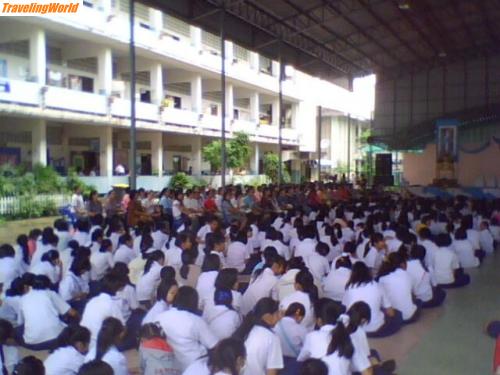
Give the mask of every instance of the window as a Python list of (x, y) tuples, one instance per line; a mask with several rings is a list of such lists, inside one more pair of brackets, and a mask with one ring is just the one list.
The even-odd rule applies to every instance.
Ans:
[(210, 107), (210, 114), (213, 116), (218, 116), (218, 106), (215, 104), (211, 104)]

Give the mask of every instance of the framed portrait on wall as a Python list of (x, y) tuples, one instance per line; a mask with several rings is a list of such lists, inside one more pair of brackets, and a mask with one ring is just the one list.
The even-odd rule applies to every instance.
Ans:
[(437, 125), (437, 160), (449, 160), (456, 161), (458, 157), (458, 141), (457, 137), (458, 133), (458, 120), (438, 120), (436, 125)]

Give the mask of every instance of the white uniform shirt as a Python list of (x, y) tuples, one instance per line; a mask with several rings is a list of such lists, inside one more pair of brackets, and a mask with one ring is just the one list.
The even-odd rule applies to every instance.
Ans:
[(55, 339), (61, 332), (66, 325), (59, 319), (59, 315), (65, 315), (71, 307), (66, 302), (61, 299), (59, 295), (52, 291), (46, 290), (39, 290), (33, 289), (21, 297), (20, 306), (20, 313), (18, 319), (19, 326), (24, 323), (24, 341), (29, 344), (36, 344)]
[(167, 243), (169, 239), (169, 235), (162, 232), (163, 231), (158, 230), (154, 231), (151, 235), (153, 239), (153, 248), (158, 249), (158, 250), (163, 248), (163, 246)]
[(164, 312), (168, 310), (170, 308), (166, 301), (162, 300), (158, 301), (156, 301), (154, 305), (152, 307), (147, 313), (144, 317), (142, 321), (142, 325), (144, 325), (150, 323), (156, 322), (159, 315)]
[(364, 327), (366, 332), (375, 332), (385, 323), (385, 316), (381, 308), (390, 308), (391, 306), (390, 302), (381, 286), (376, 281), (369, 282), (371, 283), (355, 286), (351, 286), (347, 288), (342, 303), (348, 309), (355, 303), (359, 301), (365, 302), (369, 305), (371, 313), (371, 321)]
[(432, 283), (430, 274), (423, 267), (420, 260), (414, 260), (407, 261), (407, 271), (411, 279), (412, 283), (412, 291), (416, 298), (424, 302), (430, 301), (433, 297)]
[(153, 262), (149, 271), (141, 276), (137, 284), (136, 289), (137, 297), (138, 301), (149, 301), (153, 300), (155, 296), (156, 290), (161, 280), (160, 273), (161, 275), (162, 266), (157, 261)]
[(230, 337), (241, 324), (241, 318), (238, 312), (223, 305), (213, 305), (206, 305), (203, 314), (203, 318), (215, 336), (220, 340)]
[(206, 272), (202, 272), (199, 277), (197, 282), (196, 289), (198, 293), (199, 297), (200, 304), (202, 305), (205, 300), (209, 299), (211, 294), (213, 291), (215, 283), (218, 273), (218, 271), (210, 271)]
[(300, 303), (304, 306), (305, 310), (305, 316), (301, 323), (301, 325), (310, 331), (314, 328), (315, 320), (315, 315), (313, 305), (308, 294), (302, 291), (298, 290), (283, 299), (280, 304), (280, 310), (285, 311), (292, 303), (296, 302)]
[(393, 307), (402, 312), (403, 320), (407, 320), (411, 318), (417, 309), (417, 306), (413, 303), (412, 296), (412, 281), (410, 275), (404, 270), (399, 268), (389, 274), (384, 276), (379, 279), (379, 283), (384, 290), (392, 306)]
[(372, 366), (371, 362), (369, 358), (371, 356), (371, 352), (367, 336), (365, 331), (362, 327), (358, 327), (350, 336), (351, 341), (354, 348), (353, 356), (351, 359), (351, 369), (355, 372), (359, 372), (361, 373)]
[(325, 297), (333, 299), (335, 301), (341, 302), (345, 293), (345, 287), (351, 275), (351, 271), (349, 268), (341, 267), (337, 269), (333, 268), (324, 280), (322, 285)]
[(306, 238), (305, 239), (299, 242), (296, 246), (295, 253), (294, 253), (296, 257), (297, 257), (301, 256), (306, 263), (307, 259), (307, 258), (315, 252), (315, 248), (317, 243), (314, 239)]
[(173, 349), (175, 356), (183, 370), (187, 368), (190, 363), (207, 354), (207, 350), (215, 346), (218, 340), (216, 336), (211, 331), (208, 326), (202, 318), (189, 312), (172, 308), (160, 314), (157, 319), (160, 325), (168, 338), (169, 343)]
[(109, 317), (113, 317), (116, 318), (125, 324), (121, 309), (121, 302), (119, 298), (110, 296), (109, 294), (103, 293), (89, 300), (85, 307), (80, 325), (89, 329), (91, 333), (91, 342), (95, 343), (97, 338), (98, 333), (104, 320)]
[(319, 329), (308, 333), (305, 338), (303, 346), (297, 359), (299, 361), (304, 361), (310, 358), (320, 359), (326, 355), (328, 347), (331, 341), (332, 336), (332, 332), (335, 327), (334, 325), (326, 324)]
[(460, 268), (459, 261), (457, 255), (452, 251), (448, 248), (444, 247), (438, 249), (433, 258), (433, 267), (435, 279), (437, 284), (449, 284), (454, 282), (454, 270)]
[(338, 351), (333, 353), (322, 358), (323, 362), (328, 366), (328, 375), (351, 375), (350, 366), (350, 360), (344, 357), (340, 357), (338, 354)]
[(77, 231), (73, 235), (73, 240), (77, 241), (80, 246), (89, 246), (91, 241), (89, 234), (90, 233)]
[(165, 254), (165, 265), (173, 267), (177, 269), (179, 269), (182, 265), (182, 249), (174, 245), (167, 249), (164, 248), (163, 250)]
[(474, 229), (467, 229), (467, 238), (471, 243), (473, 246), (474, 250), (480, 249), (481, 248), (480, 237), (480, 232)]
[(306, 261), (306, 265), (313, 276), (318, 282), (321, 282), (325, 276), (330, 272), (330, 266), (327, 258), (315, 252), (308, 257)]
[(76, 375), (79, 369), (84, 362), (85, 356), (78, 351), (72, 346), (68, 346), (59, 348), (49, 355), (44, 362), (45, 371), (47, 375)]
[(466, 240), (453, 240), (453, 247), (458, 257), (461, 266), (464, 268), (478, 267), (480, 263), (478, 258), (474, 254), (473, 247), (469, 240), (465, 239)]
[(89, 293), (89, 286), (87, 282), (81, 277), (76, 276), (72, 271), (68, 271), (65, 276), (62, 280), (59, 286), (59, 294), (65, 301), (69, 301), (73, 299), (78, 295), (84, 293)]
[(435, 243), (432, 241), (427, 239), (420, 242), (420, 245), (424, 246), (426, 250), (425, 263), (427, 267), (431, 267), (433, 265), (433, 261), (434, 255), (439, 249)]
[[(113, 375), (129, 375), (127, 360), (123, 353), (119, 352), (117, 348), (113, 346), (106, 352), (102, 358), (102, 360), (111, 366), (113, 370)], [(96, 358), (96, 347), (92, 347), (89, 352), (85, 358), (85, 363), (92, 361)]]
[(305, 327), (295, 321), (293, 318), (284, 316), (273, 329), (280, 339), (283, 355), (288, 357), (297, 358), (298, 354), (299, 354), (306, 337), (307, 331)]
[(101, 280), (105, 276), (106, 272), (114, 266), (113, 257), (112, 252), (103, 252), (97, 251), (99, 252), (92, 253), (90, 257), (91, 268), (90, 275), (92, 281)]
[(248, 287), (244, 294), (243, 294), (241, 311), (243, 315), (248, 314), (254, 307), (261, 298), (268, 297), (272, 297), (277, 300), (277, 292), (275, 289), (278, 279), (270, 268), (266, 268)]
[(131, 248), (124, 244), (123, 244), (118, 247), (118, 248), (114, 254), (113, 259), (115, 264), (119, 262), (120, 262), (124, 263), (128, 265), (136, 256), (136, 255), (135, 251)]
[(281, 345), (279, 337), (274, 332), (267, 328), (260, 326), (254, 326), (250, 332), (245, 342), (246, 352), (247, 350), (246, 366), (243, 375), (266, 375), (268, 369), (283, 369), (283, 357)]
[(20, 271), (19, 264), (14, 257), (5, 257), (0, 259), (0, 284), (3, 284), (3, 292), (10, 288), (11, 283), (16, 277), (20, 276)]
[(9, 374), (12, 374), (15, 366), (19, 361), (19, 352), (17, 346), (3, 345), (4, 358), (5, 362), (6, 363), (3, 363), (2, 358), (0, 358), (0, 370), (4, 364), (5, 366)]
[(180, 208), (181, 206), (181, 205), (180, 201), (176, 200), (174, 200), (172, 204), (172, 215), (174, 219), (178, 219), (180, 218), (182, 213)]
[(33, 267), (31, 269), (31, 273), (35, 274), (36, 275), (42, 275), (46, 276), (50, 279), (51, 283), (55, 284), (60, 281), (61, 272), (60, 268), (51, 264), (49, 261), (42, 261), (37, 264)]
[(122, 315), (125, 321), (127, 321), (131, 315), (132, 311), (139, 308), (139, 304), (136, 293), (136, 290), (134, 286), (126, 283), (125, 287), (116, 293), (116, 298), (120, 299)]
[(489, 230), (485, 229), (486, 230), (481, 230), (479, 233), (479, 238), (480, 248), (486, 252), (488, 254), (492, 254), (494, 251), (494, 239), (492, 234)]
[(250, 258), (250, 254), (252, 249), (250, 249), (249, 245), (238, 241), (229, 244), (227, 251), (226, 259), (226, 263), (227, 267), (231, 268), (235, 268), (239, 271), (237, 272), (241, 272), (245, 269), (246, 265), (245, 261)]

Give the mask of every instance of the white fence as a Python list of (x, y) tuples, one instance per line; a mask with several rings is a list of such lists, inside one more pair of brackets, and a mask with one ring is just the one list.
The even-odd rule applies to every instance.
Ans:
[(36, 195), (28, 198), (24, 197), (0, 197), (0, 216), (5, 216), (19, 214), (23, 206), (27, 201), (31, 201), (34, 204), (42, 204), (52, 202), (58, 209), (70, 203), (71, 199), (70, 195), (59, 194), (53, 195), (49, 194), (43, 195)]

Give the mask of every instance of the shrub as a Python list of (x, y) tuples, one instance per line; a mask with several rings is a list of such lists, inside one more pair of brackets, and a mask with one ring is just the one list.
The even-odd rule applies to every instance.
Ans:
[(171, 179), (169, 183), (169, 187), (172, 189), (178, 190), (182, 190), (190, 188), (192, 184), (190, 177), (183, 172), (177, 172)]

